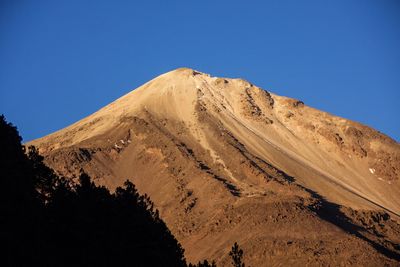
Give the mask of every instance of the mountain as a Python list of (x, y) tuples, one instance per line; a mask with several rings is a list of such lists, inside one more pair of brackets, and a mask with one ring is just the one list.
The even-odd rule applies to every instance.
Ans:
[(400, 145), (389, 137), (367, 126), (314, 109), (295, 99), (279, 96), (258, 87), (242, 79), (217, 78), (188, 68), (181, 68), (159, 76), (89, 116), (66, 128), (26, 144), (37, 146), (46, 159), (46, 163), (62, 175), (76, 180), (82, 168), (100, 185), (104, 185), (112, 190), (128, 178), (136, 185), (140, 193), (147, 193), (160, 211), (160, 215), (184, 248), (187, 259), (192, 262), (204, 259), (213, 259), (224, 266), (230, 261), (226, 256), (233, 243), (237, 241), (245, 252), (244, 261), (252, 266), (283, 265), (357, 265), (370, 266), (386, 264), (396, 266), (400, 261)]

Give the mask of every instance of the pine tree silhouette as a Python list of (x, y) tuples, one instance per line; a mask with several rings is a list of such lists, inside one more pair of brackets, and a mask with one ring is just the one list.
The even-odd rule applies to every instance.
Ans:
[(245, 265), (242, 261), (243, 255), (243, 250), (239, 248), (238, 244), (235, 242), (229, 254), (232, 260), (232, 265), (235, 267), (245, 267)]
[(198, 262), (198, 264), (197, 265), (189, 264), (189, 267), (216, 267), (216, 265), (214, 261), (211, 262), (211, 264), (207, 261), (209, 260), (205, 260), (202, 262)]
[(186, 266), (183, 249), (160, 218), (148, 196), (141, 196), (132, 183), (128, 181), (113, 194), (106, 188), (94, 184), (86, 173), (82, 173), (77, 184), (58, 176), (43, 163), (43, 158), (34, 147), (30, 147), (27, 152), (21, 144), (21, 139), (16, 128), (0, 116), (0, 169), (1, 177), (0, 212), (1, 216), (0, 239), (7, 244), (1, 266), (115, 266)]

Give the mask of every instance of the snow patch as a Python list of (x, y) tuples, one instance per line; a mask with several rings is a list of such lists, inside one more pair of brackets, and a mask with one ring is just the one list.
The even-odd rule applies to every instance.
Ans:
[(371, 174), (374, 174), (375, 173), (375, 169), (373, 168), (369, 168), (369, 172), (370, 170)]

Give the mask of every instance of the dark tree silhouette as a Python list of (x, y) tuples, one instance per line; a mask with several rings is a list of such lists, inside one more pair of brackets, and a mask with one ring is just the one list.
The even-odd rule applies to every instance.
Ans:
[(243, 255), (243, 250), (239, 248), (238, 244), (235, 242), (229, 254), (232, 260), (232, 265), (235, 267), (245, 267), (245, 265), (242, 261)]
[(6, 247), (1, 266), (152, 266), (186, 266), (182, 248), (160, 218), (157, 210), (153, 209), (153, 204), (147, 196), (141, 196), (129, 180), (112, 195), (107, 188), (95, 185), (87, 174), (82, 173), (77, 184), (58, 176), (43, 163), (43, 158), (34, 147), (30, 147), (26, 152), (16, 128), (0, 116), (0, 174), (1, 197), (0, 205), (1, 223), (0, 237)]
[(198, 264), (197, 265), (189, 264), (189, 267), (216, 267), (215, 261), (213, 261), (210, 263), (209, 264), (208, 260), (204, 260), (203, 262), (198, 262)]
[(0, 116), (0, 123), (0, 201), (0, 239), (4, 245), (3, 250), (5, 257), (1, 257), (4, 261), (5, 265), (13, 265), (13, 259), (19, 259), (24, 257), (31, 258), (35, 255), (37, 246), (34, 241), (37, 234), (40, 234), (36, 230), (40, 223), (40, 203), (36, 197), (36, 193), (34, 189), (34, 181), (28, 176), (32, 173), (25, 154), (25, 149), (21, 144), (21, 138), (18, 134), (17, 129), (10, 123), (6, 122), (4, 116)]

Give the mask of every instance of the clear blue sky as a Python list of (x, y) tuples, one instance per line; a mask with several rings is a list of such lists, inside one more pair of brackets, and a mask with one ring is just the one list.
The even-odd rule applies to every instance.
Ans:
[(400, 141), (400, 0), (291, 1), (280, 0), (274, 1), (165, 1), (83, 1), (48, 1), (0, 0), (0, 112), (6, 115), (7, 119), (17, 125), (25, 141), (43, 136), (66, 126), (92, 113), (157, 75), (182, 66), (190, 67), (217, 76), (242, 77), (263, 88), (278, 94), (297, 98), (316, 108), (369, 125)]

